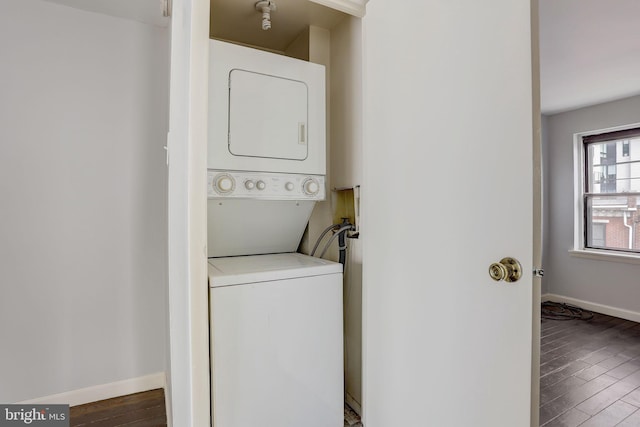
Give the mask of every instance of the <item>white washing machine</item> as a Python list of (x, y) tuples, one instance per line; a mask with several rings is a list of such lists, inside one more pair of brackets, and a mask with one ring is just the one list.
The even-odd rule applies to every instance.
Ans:
[(211, 345), (212, 420), (215, 427), (343, 427), (343, 415), (342, 265), (296, 253), (277, 254), (216, 258), (209, 259)]

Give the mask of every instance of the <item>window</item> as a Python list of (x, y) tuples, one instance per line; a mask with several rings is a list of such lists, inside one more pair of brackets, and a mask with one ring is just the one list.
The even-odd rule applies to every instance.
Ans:
[(611, 132), (581, 137), (584, 163), (584, 174), (582, 193), (584, 221), (583, 220), (584, 248), (621, 252), (640, 253), (640, 127), (621, 131)]

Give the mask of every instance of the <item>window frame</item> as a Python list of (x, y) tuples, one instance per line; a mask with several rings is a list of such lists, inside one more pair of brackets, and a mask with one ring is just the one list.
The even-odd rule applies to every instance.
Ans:
[[(625, 262), (640, 264), (640, 253), (612, 248), (593, 248), (587, 247), (587, 217), (588, 211), (587, 204), (589, 195), (593, 196), (604, 195), (617, 193), (587, 193), (589, 181), (589, 173), (587, 148), (590, 143), (596, 143), (611, 140), (617, 140), (636, 135), (640, 128), (640, 122), (627, 125), (578, 133), (574, 134), (574, 204), (573, 208), (574, 216), (574, 243), (573, 248), (569, 250), (570, 254), (578, 257)], [(640, 194), (637, 192), (632, 192), (628, 195)], [(603, 138), (604, 134), (608, 137)]]

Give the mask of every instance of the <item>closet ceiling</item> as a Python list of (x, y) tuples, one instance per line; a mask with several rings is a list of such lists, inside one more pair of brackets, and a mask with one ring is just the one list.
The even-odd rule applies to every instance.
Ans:
[(272, 28), (268, 30), (261, 30), (262, 13), (255, 9), (256, 0), (211, 0), (211, 37), (239, 42), (278, 51), (283, 51), (310, 25), (331, 29), (347, 15), (343, 13), (306, 0), (274, 0), (277, 9), (271, 13)]

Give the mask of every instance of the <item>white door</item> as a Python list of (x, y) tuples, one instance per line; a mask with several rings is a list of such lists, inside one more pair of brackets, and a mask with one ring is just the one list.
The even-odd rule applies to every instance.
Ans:
[[(368, 427), (412, 426), (463, 427), (528, 427), (530, 422), (532, 302), (532, 100), (530, 0), (408, 0), (398, 1), (370, 0), (363, 22), (364, 116), (364, 177), (362, 189), (362, 216), (364, 311), (364, 424)], [(524, 277), (515, 283), (495, 282), (488, 275), (489, 264), (511, 256), (522, 262)]]

